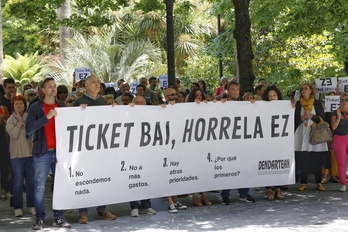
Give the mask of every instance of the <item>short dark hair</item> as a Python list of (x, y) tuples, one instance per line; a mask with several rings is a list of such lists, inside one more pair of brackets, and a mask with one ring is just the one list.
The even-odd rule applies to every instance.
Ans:
[(23, 84), (22, 88), (24, 89), (28, 87), (29, 85), (29, 89), (34, 87), (33, 86), (31, 83), (26, 83), (24, 84)]
[(41, 88), (45, 88), (45, 84), (49, 81), (55, 81), (53, 77), (48, 77), (46, 78), (45, 78), (41, 85)]
[(6, 89), (6, 85), (9, 84), (15, 84), (15, 82), (13, 78), (8, 78), (6, 79), (5, 79), (3, 83), (4, 83), (4, 86)]
[(114, 97), (115, 98), (116, 96), (116, 92), (114, 87), (106, 87), (104, 90), (104, 94), (107, 95), (112, 94)]
[(265, 78), (259, 78), (257, 82), (260, 83), (258, 82), (265, 81)]
[(156, 80), (157, 82), (157, 78), (154, 76), (150, 76), (148, 80), (149, 82), (153, 80)]
[(278, 97), (278, 100), (283, 100), (283, 96), (279, 89), (274, 85), (271, 85), (267, 87), (265, 91), (263, 96), (262, 96), (265, 101), (269, 101), (268, 97), (268, 93), (273, 90), (274, 91), (275, 91)]
[(131, 94), (127, 92), (127, 93), (122, 94), (122, 100), (124, 96), (129, 96), (132, 101), (134, 97), (132, 94)]
[(230, 81), (227, 86), (227, 89), (229, 89), (231, 85), (233, 85), (240, 86), (238, 82), (234, 81)]
[(263, 85), (257, 85), (254, 90), (255, 95), (256, 93), (256, 92), (261, 90), (261, 89), (266, 86)]
[(68, 88), (64, 85), (59, 85), (57, 88), (57, 92), (60, 93), (58, 92), (63, 92), (68, 94)]
[(136, 86), (136, 89), (139, 87), (143, 88), (144, 92), (145, 90), (145, 86), (141, 84), (140, 84)]

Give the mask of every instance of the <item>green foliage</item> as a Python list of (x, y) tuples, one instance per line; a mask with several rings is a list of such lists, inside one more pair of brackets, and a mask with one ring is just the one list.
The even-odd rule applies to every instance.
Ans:
[(73, 12), (70, 19), (66, 19), (60, 22), (57, 11), (66, 0), (9, 0), (3, 10), (5, 17), (14, 16), (22, 19), (23, 17), (31, 23), (37, 24), (43, 27), (48, 26), (57, 26), (61, 24), (77, 28), (89, 26), (102, 26), (106, 24), (111, 24), (110, 20), (105, 16), (104, 12), (118, 10), (122, 6), (127, 6), (130, 2), (126, 0), (82, 0), (72, 1), (76, 8), (82, 11), (88, 12), (88, 8), (94, 11), (100, 16), (94, 15), (90, 17), (86, 17), (86, 14), (81, 14), (81, 12)]
[(45, 62), (41, 60), (37, 55), (37, 53), (29, 55), (24, 55), (16, 54), (15, 58), (11, 56), (6, 55), (4, 61), (4, 68), (3, 70), (5, 78), (12, 78), (21, 85), (32, 81), (36, 81), (43, 76), (43, 69)]
[(41, 54), (41, 53), (50, 52), (49, 46), (46, 44), (40, 44), (41, 39), (43, 39), (39, 31), (39, 27), (33, 24), (29, 24), (26, 20), (12, 17), (10, 18), (3, 18), (3, 36), (4, 54), (11, 55), (9, 56), (14, 56), (18, 53), (24, 52), (29, 54), (37, 52)]
[(140, 76), (149, 75), (152, 69), (160, 59), (160, 51), (150, 41), (140, 38), (129, 41), (123, 41), (116, 36), (119, 32), (116, 27), (104, 27), (98, 33), (86, 37), (75, 30), (73, 37), (69, 42), (70, 44), (66, 51), (66, 62), (64, 63), (56, 62), (55, 67), (58, 70), (56, 74), (62, 78), (68, 83), (71, 78), (71, 74), (76, 67), (91, 67), (94, 74), (98, 76), (103, 82), (116, 82), (119, 78), (123, 78), (128, 81), (132, 81), (139, 78)]
[[(216, 88), (220, 85), (219, 80), (220, 80), (219, 73), (219, 59), (215, 58), (208, 55), (202, 55), (196, 59), (192, 58), (188, 58), (186, 62), (187, 62), (187, 66), (183, 67), (184, 72), (184, 76), (179, 76), (181, 83), (182, 88), (189, 89), (192, 82), (197, 82), (202, 79), (206, 82), (207, 89), (212, 93), (214, 93)], [(229, 67), (225, 62), (224, 67), (224, 75), (230, 77), (234, 74), (230, 72)]]
[(287, 91), (295, 89), (303, 82), (313, 82), (315, 78), (336, 76), (340, 71), (340, 66), (333, 55), (330, 52), (332, 48), (331, 43), (331, 39), (327, 33), (323, 35), (314, 35), (308, 38), (304, 37), (295, 37), (287, 39), (281, 39), (276, 37), (271, 33), (266, 35), (260, 36), (255, 46), (255, 57), (254, 64), (256, 76), (266, 78), (267, 82), (275, 83), (284, 90)]
[(140, 1), (135, 3), (135, 5), (134, 9), (137, 10), (141, 10), (145, 13), (151, 12), (152, 11), (156, 11), (160, 10), (161, 11), (165, 10), (165, 5), (163, 1), (161, 0), (140, 0)]

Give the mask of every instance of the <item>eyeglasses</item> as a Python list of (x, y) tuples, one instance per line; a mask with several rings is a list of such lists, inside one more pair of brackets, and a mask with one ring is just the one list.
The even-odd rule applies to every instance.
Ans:
[(72, 103), (76, 100), (74, 99), (70, 99), (66, 102), (68, 103)]
[(36, 96), (36, 94), (32, 93), (27, 95), (31, 97), (33, 96)]
[(340, 99), (340, 102), (348, 102), (348, 99)]
[(174, 97), (178, 95), (175, 93), (173, 93), (169, 95), (165, 95), (168, 97)]

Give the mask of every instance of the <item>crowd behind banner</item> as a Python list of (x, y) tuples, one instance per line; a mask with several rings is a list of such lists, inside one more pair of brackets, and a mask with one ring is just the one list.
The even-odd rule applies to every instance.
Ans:
[[(53, 78), (47, 78), (39, 83), (27, 83), (20, 86), (11, 78), (5, 79), (0, 87), (0, 155), (1, 189), (1, 201), (9, 200), (10, 207), (13, 207), (15, 216), (20, 217), (24, 216), (23, 207), (25, 201), (29, 213), (36, 216), (33, 226), (34, 230), (41, 229), (46, 215), (43, 205), (44, 188), (47, 178), (42, 176), (55, 174), (55, 156), (56, 148), (55, 127), (56, 107), (91, 107), (99, 105), (129, 105), (133, 107), (137, 105), (158, 105), (164, 107), (168, 104), (175, 104), (188, 102), (227, 101), (272, 101), (289, 99), (295, 109), (294, 123), (295, 131), (295, 140), (296, 182), (300, 183), (298, 191), (307, 190), (308, 176), (311, 165), (314, 171), (316, 187), (319, 191), (325, 191), (324, 185), (329, 181), (340, 184), (337, 190), (343, 192), (347, 190), (346, 183), (346, 153), (348, 146), (348, 107), (347, 78), (321, 78), (316, 80), (316, 86), (309, 83), (303, 83), (299, 89), (291, 91), (284, 97), (282, 90), (271, 84), (264, 79), (259, 79), (253, 92), (247, 92), (240, 96), (240, 87), (237, 78), (222, 77), (214, 92), (210, 92), (207, 88), (204, 80), (200, 80), (185, 88), (180, 85), (180, 79), (176, 78), (176, 88), (161, 87), (160, 83), (167, 83), (165, 74), (159, 78), (153, 76), (140, 78), (137, 82), (128, 83), (123, 79), (119, 79), (117, 83), (101, 83), (98, 77), (94, 76), (89, 68), (84, 68), (74, 75), (73, 86), (57, 85)], [(329, 123), (334, 135), (332, 142), (313, 145), (309, 143), (310, 130), (312, 123), (319, 123), (321, 118)], [(139, 201), (130, 202), (131, 210), (131, 216), (137, 217), (141, 213), (156, 214), (155, 210), (151, 208), (150, 198)], [(268, 200), (285, 199), (282, 190), (289, 186), (265, 186), (265, 195)], [(175, 213), (188, 207), (179, 202), (177, 196), (167, 196), (168, 212)], [(212, 204), (206, 192), (192, 193), (192, 204), (198, 206)], [(64, 217), (64, 212), (60, 210), (54, 210), (54, 226), (61, 227), (71, 227)], [(106, 205), (97, 206), (97, 218), (114, 220), (116, 216), (106, 210)], [(249, 188), (238, 189), (240, 200), (250, 203), (256, 202), (249, 194)], [(80, 208), (79, 213), (79, 223), (88, 223), (88, 208)], [(231, 203), (229, 189), (221, 190), (222, 204), (227, 205)], [(26, 201), (23, 200), (23, 188), (26, 188)], [(83, 75), (84, 71), (88, 71), (88, 75)]]

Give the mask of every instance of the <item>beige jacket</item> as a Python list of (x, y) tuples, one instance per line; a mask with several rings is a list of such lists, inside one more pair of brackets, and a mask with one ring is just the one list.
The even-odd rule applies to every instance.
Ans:
[(6, 125), (6, 129), (10, 137), (10, 155), (11, 159), (18, 158), (31, 157), (32, 155), (33, 141), (32, 139), (27, 139), (26, 136), (26, 132), (24, 127), (18, 128), (15, 123), (11, 116), (7, 121)]

